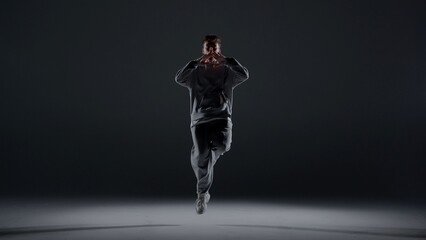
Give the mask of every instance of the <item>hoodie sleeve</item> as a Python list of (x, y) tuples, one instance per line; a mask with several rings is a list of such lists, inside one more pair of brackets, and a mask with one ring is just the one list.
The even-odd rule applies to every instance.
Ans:
[(175, 82), (182, 86), (186, 87), (189, 86), (189, 80), (192, 72), (197, 68), (198, 64), (198, 60), (190, 60), (185, 66), (178, 70), (175, 76)]
[(229, 67), (235, 74), (233, 80), (233, 86), (236, 86), (242, 83), (248, 79), (249, 77), (249, 72), (247, 68), (243, 66), (234, 58), (230, 57), (226, 57), (225, 60), (225, 65)]

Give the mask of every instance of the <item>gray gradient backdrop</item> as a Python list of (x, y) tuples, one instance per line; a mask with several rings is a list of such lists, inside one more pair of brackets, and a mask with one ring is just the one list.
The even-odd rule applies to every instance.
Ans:
[(187, 90), (174, 82), (175, 73), (188, 61), (201, 56), (201, 40), (206, 33), (219, 34), (222, 38), (223, 55), (237, 58), (250, 72), (250, 79), (234, 90), (232, 149), (218, 160), (211, 192), (218, 196), (326, 198), (349, 197), (357, 199), (374, 198), (425, 200), (426, 160), (426, 58), (425, 1), (311, 1), (1, 1), (0, 6), (1, 29), (0, 162), (0, 194), (68, 195), (195, 196), (195, 179), (190, 162), (191, 137), (189, 127), (189, 95)]

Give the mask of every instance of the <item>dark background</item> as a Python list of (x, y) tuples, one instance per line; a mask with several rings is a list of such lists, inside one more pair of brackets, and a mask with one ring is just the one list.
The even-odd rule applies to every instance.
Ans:
[(195, 178), (190, 163), (191, 136), (189, 128), (189, 91), (174, 82), (175, 72), (190, 60), (201, 56), (201, 42), (204, 34), (218, 34), (222, 39), (222, 54), (234, 57), (249, 70), (251, 78), (234, 90), (232, 150), (221, 157), (215, 167), (215, 179), (211, 191), (216, 197), (289, 198), (327, 198), (425, 200), (426, 161), (426, 28), (426, 1), (119, 1), (1, 1), (0, 6), (1, 29), (0, 162), (0, 191), (2, 195), (133, 196), (158, 196), (195, 197)]

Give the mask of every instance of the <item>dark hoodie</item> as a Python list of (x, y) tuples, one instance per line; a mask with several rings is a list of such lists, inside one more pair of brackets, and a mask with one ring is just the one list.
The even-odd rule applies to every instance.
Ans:
[(175, 82), (182, 86), (188, 88), (190, 95), (190, 111), (191, 121), (190, 128), (198, 124), (211, 121), (217, 119), (227, 119), (231, 120), (233, 99), (233, 89), (238, 85), (245, 81), (249, 78), (249, 73), (247, 69), (238, 62), (235, 58), (229, 57), (225, 57), (224, 64), (213, 68), (199, 62), (200, 58), (189, 61), (184, 67), (178, 70), (175, 77)]

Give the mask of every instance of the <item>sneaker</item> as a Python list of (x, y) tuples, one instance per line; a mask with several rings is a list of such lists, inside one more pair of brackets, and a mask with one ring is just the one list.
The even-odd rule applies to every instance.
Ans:
[(204, 194), (198, 194), (198, 196), (195, 205), (196, 210), (197, 214), (202, 214), (206, 211), (207, 207), (207, 203), (208, 203), (210, 199), (210, 195), (208, 192)]

